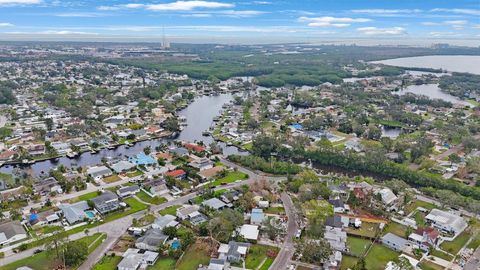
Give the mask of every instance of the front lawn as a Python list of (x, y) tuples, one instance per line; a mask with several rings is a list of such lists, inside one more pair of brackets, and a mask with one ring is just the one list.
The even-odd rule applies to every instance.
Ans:
[(127, 210), (113, 213), (111, 214), (106, 215), (103, 222), (107, 222), (115, 220), (146, 209), (148, 208), (148, 206), (140, 202), (136, 199), (132, 197), (124, 199), (124, 201), (129, 207)]
[(163, 216), (168, 214), (171, 215), (176, 216), (176, 210), (182, 206), (180, 205), (173, 205), (175, 206), (170, 206), (166, 208), (159, 211), (158, 213)]
[(127, 172), (126, 175), (131, 178), (139, 176), (145, 174), (142, 171), (138, 170), (131, 172)]
[(96, 263), (92, 269), (93, 270), (116, 270), (118, 265), (122, 259), (122, 257), (120, 256), (104, 256), (97, 264)]
[(367, 250), (368, 248), (372, 243), (371, 241), (356, 237), (350, 237), (350, 235), (347, 239), (347, 246), (352, 254), (358, 256), (363, 256)]
[(139, 199), (145, 202), (152, 204), (158, 205), (166, 202), (167, 200), (166, 198), (157, 196), (151, 197), (146, 193), (142, 190), (136, 194), (136, 195)]
[(404, 209), (406, 214), (408, 215), (409, 214), (419, 207), (425, 208), (426, 209), (431, 210), (438, 207), (434, 205), (434, 204), (419, 200), (415, 200), (407, 205)]
[(441, 249), (455, 255), (459, 252), (461, 248), (465, 245), (471, 236), (466, 230), (459, 235), (452, 241), (444, 241), (440, 246)]
[(275, 250), (277, 253), (279, 248), (263, 245), (256, 244), (251, 246), (249, 250), (246, 258), (245, 263), (246, 268), (251, 269), (255, 269), (260, 266), (260, 265), (263, 261), (263, 260), (267, 258), (267, 252), (270, 250)]
[(214, 181), (212, 184), (213, 186), (217, 186), (222, 184), (226, 184), (234, 182), (238, 180), (244, 180), (248, 178), (248, 175), (244, 173), (237, 171), (230, 171), (232, 172), (228, 172), (227, 175)]
[(365, 258), (366, 268), (370, 270), (384, 270), (386, 265), (389, 261), (395, 261), (398, 257), (400, 254), (392, 250), (385, 246), (378, 244), (374, 244)]
[[(23, 259), (1, 267), (2, 270), (15, 270), (22, 266), (26, 266), (36, 270), (48, 270), (55, 269), (56, 267), (61, 261), (55, 258), (55, 255), (50, 252), (44, 251), (42, 252)], [(92, 247), (95, 245), (95, 241), (102, 238), (104, 234), (100, 233), (96, 233), (74, 241), (77, 242), (84, 242), (87, 246)], [(94, 251), (89, 247), (88, 253)], [(69, 269), (76, 269), (74, 267)]]
[(197, 242), (189, 247), (185, 252), (182, 258), (177, 263), (175, 269), (182, 270), (197, 270), (200, 264), (204, 265), (208, 265), (210, 260), (210, 256), (207, 251), (207, 248), (201, 243)]
[(81, 201), (85, 201), (90, 200), (100, 195), (98, 191), (93, 191), (95, 192), (92, 192), (81, 195), (78, 197), (70, 200), (70, 203), (73, 203)]

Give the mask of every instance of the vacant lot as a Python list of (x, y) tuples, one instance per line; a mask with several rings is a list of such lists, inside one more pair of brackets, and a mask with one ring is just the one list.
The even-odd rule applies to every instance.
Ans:
[(347, 246), (352, 254), (358, 256), (363, 256), (368, 248), (372, 243), (371, 241), (356, 237), (348, 237), (347, 240)]
[(182, 270), (197, 270), (199, 265), (200, 264), (204, 265), (208, 265), (210, 260), (210, 256), (208, 252), (203, 244), (195, 243), (188, 248), (185, 252), (181, 260), (177, 262), (175, 269)]

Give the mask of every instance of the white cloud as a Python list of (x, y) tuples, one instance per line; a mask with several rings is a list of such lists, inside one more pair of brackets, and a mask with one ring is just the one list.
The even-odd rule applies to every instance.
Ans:
[(441, 23), (433, 22), (423, 22), (420, 24), (427, 26), (437, 26), (441, 25)]
[(445, 8), (436, 8), (429, 11), (434, 12), (442, 12), (459, 14), (470, 15), (480, 16), (480, 9), (470, 9), (452, 8), (451, 9)]
[(472, 28), (476, 29), (480, 29), (480, 24), (477, 24), (472, 27)]
[(212, 14), (208, 13), (195, 13), (191, 14), (184, 14), (180, 16), (185, 17), (201, 18), (205, 18), (212, 17)]
[(357, 31), (361, 32), (362, 34), (369, 35), (401, 35), (406, 34), (406, 29), (402, 27), (381, 28), (374, 27), (364, 27), (360, 28), (357, 28)]
[(135, 9), (138, 8), (142, 8), (147, 10), (156, 11), (191, 11), (195, 9), (202, 8), (208, 9), (223, 8), (230, 8), (234, 7), (234, 4), (208, 1), (195, 0), (193, 1), (178, 1), (169, 3), (157, 4), (140, 4), (134, 3), (123, 5), (121, 5), (122, 7)]
[(122, 9), (120, 8), (122, 7), (114, 6), (101, 6), (97, 7), (98, 10), (105, 11), (114, 11)]
[(0, 0), (0, 5), (25, 5), (38, 4), (42, 3), (42, 0)]
[(448, 21), (444, 21), (444, 24), (448, 25), (454, 28), (455, 29), (459, 30), (463, 29), (468, 22), (465, 20), (452, 20)]
[(246, 17), (251, 17), (261, 15), (266, 13), (266, 12), (254, 10), (224, 10), (226, 11), (217, 12), (220, 14), (231, 17), (237, 17), (241, 18)]
[(298, 19), (301, 22), (308, 22), (308, 26), (313, 27), (347, 27), (351, 25), (351, 23), (361, 23), (368, 22), (372, 21), (369, 19), (363, 18), (359, 18), (337, 17), (331, 17), (327, 16), (323, 17), (307, 17), (303, 16)]
[(0, 27), (10, 27), (15, 26), (13, 24), (9, 23), (0, 23)]

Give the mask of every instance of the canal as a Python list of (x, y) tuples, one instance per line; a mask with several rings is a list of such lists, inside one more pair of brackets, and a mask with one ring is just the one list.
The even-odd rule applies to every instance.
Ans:
[[(56, 159), (41, 161), (28, 165), (19, 164), (17, 165), (4, 165), (0, 168), (0, 172), (5, 173), (12, 173), (16, 168), (24, 170), (36, 177), (46, 174), (49, 170), (62, 164), (68, 168), (77, 167), (91, 166), (102, 163), (102, 158), (120, 158), (135, 155), (143, 151), (144, 148), (150, 146), (153, 150), (157, 145), (174, 142), (170, 139), (161, 138), (137, 142), (132, 146), (121, 145), (114, 149), (101, 149), (95, 153), (85, 152), (75, 158), (61, 157)], [(186, 108), (178, 112), (178, 115), (186, 117), (188, 126), (185, 127), (176, 140), (195, 142), (203, 141), (207, 145), (213, 142), (213, 138), (202, 136), (202, 132), (206, 130), (212, 125), (214, 117), (220, 114), (223, 105), (231, 101), (233, 98), (232, 94), (221, 94), (216, 96), (202, 96), (198, 97)], [(227, 146), (222, 143), (218, 143), (222, 147), (225, 155), (245, 153), (234, 147)]]

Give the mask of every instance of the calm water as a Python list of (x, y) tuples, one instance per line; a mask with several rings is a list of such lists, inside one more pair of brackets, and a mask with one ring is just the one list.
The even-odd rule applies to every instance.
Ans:
[(480, 74), (480, 56), (451, 55), (434, 55), (432, 56), (427, 56), (411, 57), (391, 59), (379, 61), (371, 62), (373, 63), (377, 63), (395, 66), (406, 67), (429, 68), (439, 69), (443, 69), (452, 72), (464, 72), (476, 74)]
[[(172, 141), (167, 139), (157, 139), (139, 142), (130, 147), (123, 145), (111, 150), (107, 149), (103, 149), (94, 154), (86, 152), (75, 158), (62, 157), (55, 160), (49, 160), (38, 162), (28, 166), (20, 165), (5, 165), (0, 168), (0, 172), (11, 173), (14, 168), (18, 168), (23, 169), (35, 176), (40, 176), (48, 171), (52, 168), (62, 164), (68, 167), (91, 166), (101, 163), (102, 158), (117, 158), (129, 156), (142, 152), (145, 147), (149, 146), (153, 149), (157, 146), (163, 143), (168, 143)], [(222, 108), (222, 105), (229, 102), (233, 99), (231, 94), (222, 94), (218, 96), (205, 96), (199, 97), (185, 109), (179, 112), (179, 114), (186, 117), (188, 125), (181, 133), (177, 139), (194, 142), (195, 141), (202, 141), (207, 145), (214, 140), (210, 137), (203, 137), (202, 132), (208, 129), (213, 122), (213, 118), (218, 115)], [(224, 144), (220, 144), (223, 148), (225, 154), (243, 154), (235, 147), (228, 147)]]
[(454, 104), (461, 104), (467, 106), (472, 106), (469, 103), (449, 94), (442, 92), (438, 85), (439, 84), (425, 84), (421, 85), (411, 85), (404, 89), (400, 91), (394, 93), (399, 95), (403, 95), (407, 93), (412, 93), (418, 95), (423, 95), (428, 97), (432, 99), (439, 99), (450, 102)]

